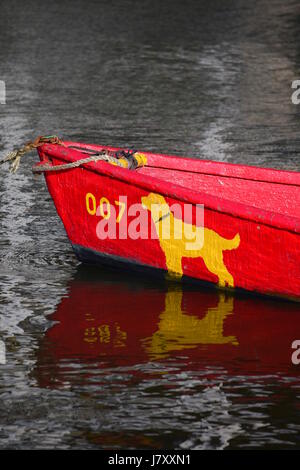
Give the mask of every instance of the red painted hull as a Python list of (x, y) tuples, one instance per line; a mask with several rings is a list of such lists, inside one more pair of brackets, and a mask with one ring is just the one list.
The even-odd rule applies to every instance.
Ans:
[[(143, 152), (147, 159), (147, 165), (132, 171), (105, 162), (87, 163), (78, 168), (45, 174), (47, 185), (70, 240), (79, 258), (84, 261), (128, 265), (136, 269), (150, 270), (171, 275), (215, 284), (224, 287), (242, 289), (263, 294), (277, 295), (300, 300), (300, 173), (274, 170), (160, 155)], [(197, 204), (204, 205), (204, 247), (190, 255), (176, 241), (164, 245), (159, 236), (153, 239), (148, 235), (156, 230), (157, 224), (147, 202), (158, 195), (170, 208), (175, 203), (184, 210), (184, 204), (192, 204), (189, 225), (198, 227), (194, 210)], [(148, 211), (149, 219), (147, 230), (143, 228), (138, 239), (125, 238), (118, 225), (115, 238), (100, 239), (97, 230), (99, 222), (111, 216), (112, 208), (116, 218), (121, 218), (125, 210), (128, 227), (134, 220), (137, 214), (130, 215), (130, 209), (135, 203), (140, 205), (142, 214)], [(117, 150), (110, 147), (88, 145), (65, 142), (65, 146), (46, 144), (39, 148), (40, 160), (51, 160), (54, 165), (75, 161), (87, 156), (80, 151), (67, 147), (76, 145), (87, 150)], [(125, 207), (119, 205), (120, 196), (127, 198)], [(99, 213), (99, 206), (104, 202), (104, 209)]]

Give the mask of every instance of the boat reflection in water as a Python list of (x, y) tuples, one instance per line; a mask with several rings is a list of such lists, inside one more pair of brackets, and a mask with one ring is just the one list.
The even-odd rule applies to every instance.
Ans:
[(300, 306), (295, 303), (239, 295), (233, 296), (213, 290), (201, 290), (176, 284), (162, 284), (132, 276), (106, 271), (102, 273), (89, 267), (80, 267), (74, 280), (70, 283), (68, 296), (62, 299), (55, 312), (48, 318), (55, 323), (48, 329), (40, 345), (35, 374), (41, 386), (57, 386), (64, 381), (62, 364), (67, 362), (94, 363), (99, 367), (113, 367), (132, 366), (146, 362), (171, 360), (183, 361), (193, 370), (222, 367), (229, 374), (275, 373), (280, 372), (295, 375), (296, 371), (291, 361), (292, 350), (291, 346), (300, 330)]

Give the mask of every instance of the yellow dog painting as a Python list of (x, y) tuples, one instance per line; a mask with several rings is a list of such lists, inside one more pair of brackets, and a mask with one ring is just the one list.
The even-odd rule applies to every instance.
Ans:
[[(232, 250), (238, 248), (240, 243), (240, 237), (238, 232), (233, 239), (228, 239), (224, 238), (214, 231), (210, 229), (187, 224), (180, 219), (175, 217), (166, 201), (164, 197), (158, 194), (150, 193), (149, 195), (141, 198), (143, 207), (150, 211), (152, 219), (154, 223), (161, 248), (165, 254), (167, 267), (170, 277), (182, 277), (183, 273), (182, 264), (182, 258), (196, 258), (201, 257), (209, 271), (217, 276), (219, 285), (223, 287), (234, 287), (234, 281), (232, 276), (224, 264), (223, 255), (223, 250)], [(200, 246), (193, 249), (186, 247), (191, 245), (191, 238), (192, 234), (197, 235), (197, 230), (201, 231), (198, 238), (203, 240)]]

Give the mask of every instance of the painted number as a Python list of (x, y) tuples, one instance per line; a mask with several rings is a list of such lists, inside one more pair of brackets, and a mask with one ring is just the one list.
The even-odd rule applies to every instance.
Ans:
[(96, 213), (96, 201), (95, 196), (91, 193), (87, 193), (86, 196), (86, 206), (87, 212), (91, 215), (95, 215)]
[[(99, 202), (99, 214), (105, 219), (109, 219), (111, 216), (111, 204), (107, 197), (102, 196)], [(89, 215), (97, 215), (97, 204), (96, 197), (91, 193), (86, 193), (86, 209)], [(121, 220), (124, 214), (126, 206), (125, 202), (117, 200), (113, 203), (120, 209), (117, 216), (116, 221), (118, 224)]]
[(126, 204), (125, 202), (119, 201), (115, 201), (115, 204), (120, 207), (119, 212), (119, 213), (117, 217), (116, 222), (119, 223), (123, 216), (125, 210)]
[(111, 215), (111, 211), (110, 204), (109, 200), (105, 197), (102, 197), (100, 200), (99, 206), (100, 214), (104, 219), (109, 219)]

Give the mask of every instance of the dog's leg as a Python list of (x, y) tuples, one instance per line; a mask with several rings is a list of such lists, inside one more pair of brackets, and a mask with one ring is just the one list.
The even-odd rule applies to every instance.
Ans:
[(233, 277), (229, 272), (226, 267), (222, 259), (221, 261), (220, 259), (216, 270), (216, 274), (218, 275), (219, 279), (219, 285), (222, 287), (226, 287), (226, 285), (229, 287), (234, 287), (234, 282)]
[(168, 271), (167, 278), (174, 279), (174, 278), (181, 279), (183, 274), (181, 259), (181, 255), (176, 253), (172, 250), (173, 251), (167, 251), (166, 249), (165, 253), (166, 259), (166, 263)]
[(234, 281), (232, 276), (227, 269), (224, 263), (223, 258), (223, 253), (216, 257), (213, 258), (209, 257), (203, 257), (204, 262), (206, 266), (209, 271), (217, 276), (218, 276), (218, 283), (220, 287), (226, 287), (226, 285), (229, 287), (234, 287)]
[(229, 287), (234, 287), (234, 281), (232, 275), (229, 273), (227, 269), (225, 270), (227, 271), (223, 271), (221, 275), (219, 275), (219, 285), (222, 287), (226, 287), (226, 285)]

